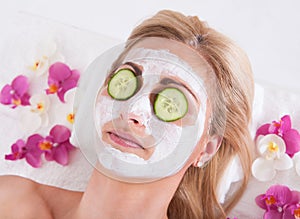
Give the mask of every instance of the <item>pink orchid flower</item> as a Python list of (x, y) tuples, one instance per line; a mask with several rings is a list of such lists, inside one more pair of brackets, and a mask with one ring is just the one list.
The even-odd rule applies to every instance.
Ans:
[(20, 139), (15, 142), (17, 143), (14, 143), (11, 147), (11, 152), (13, 153), (6, 155), (5, 154), (5, 159), (8, 160), (14, 160), (23, 159), (25, 156), (26, 152), (25, 141), (21, 139)]
[(70, 142), (69, 139), (71, 135), (71, 134), (70, 130), (66, 127), (61, 125), (55, 125), (51, 130), (49, 136), (47, 136), (41, 144), (42, 145), (45, 152), (45, 158), (49, 161), (55, 160), (57, 162), (62, 165), (67, 165), (69, 161), (69, 152), (75, 148)]
[(292, 159), (293, 155), (299, 151), (300, 151), (300, 135), (296, 129), (292, 129), (291, 124), (291, 119), (289, 115), (285, 115), (278, 121), (273, 121), (270, 125), (269, 123), (265, 124), (258, 128), (258, 129), (256, 133), (256, 138), (260, 135), (276, 134), (277, 135), (281, 137), (284, 141), (286, 145), (286, 154), (288, 154)]
[(12, 105), (12, 109), (20, 105), (29, 105), (29, 100), (30, 96), (28, 93), (29, 86), (29, 82), (27, 77), (22, 75), (18, 75), (12, 82), (11, 85), (8, 84), (3, 87), (1, 91), (0, 98), (0, 102), (5, 105)]
[(293, 218), (297, 219), (300, 218), (300, 203), (295, 203), (297, 204), (293, 204), (289, 206), (288, 206), (285, 212), (286, 212), (287, 218), (291, 218), (295, 219)]
[(26, 143), (22, 140), (18, 140), (15, 144), (13, 144), (11, 148), (12, 154), (5, 155), (5, 159), (8, 160), (17, 160), (25, 158), (28, 164), (32, 165), (31, 166), (36, 168), (41, 166), (42, 165), (41, 158), (42, 152), (39, 148), (38, 142), (42, 140), (43, 138), (42, 136), (38, 134), (34, 134), (34, 135), (29, 136)]
[(61, 102), (65, 102), (64, 97), (65, 93), (69, 90), (77, 86), (78, 81), (80, 76), (80, 74), (78, 70), (72, 70), (65, 64), (60, 62), (56, 62), (50, 66), (49, 71), (48, 83), (49, 87), (46, 91), (47, 94), (52, 94), (57, 93), (58, 96)]
[(294, 217), (294, 215), (299, 213), (298, 210), (298, 204), (300, 200), (300, 193), (296, 191), (291, 191), (287, 186), (281, 185), (273, 185), (267, 190), (265, 194), (262, 194), (256, 197), (255, 201), (258, 206), (266, 211), (263, 218), (266, 219), (293, 219), (298, 217)]
[(56, 125), (50, 130), (50, 134), (45, 138), (38, 134), (34, 134), (29, 136), (26, 143), (21, 139), (12, 145), (11, 148), (12, 153), (4, 156), (6, 160), (17, 160), (25, 158), (26, 160), (31, 166), (36, 168), (41, 167), (42, 163), (41, 157), (43, 153), (48, 161), (53, 161), (53, 160), (62, 165), (67, 165), (69, 161), (69, 152), (75, 148), (69, 141), (71, 134), (70, 130), (66, 127), (61, 125)]

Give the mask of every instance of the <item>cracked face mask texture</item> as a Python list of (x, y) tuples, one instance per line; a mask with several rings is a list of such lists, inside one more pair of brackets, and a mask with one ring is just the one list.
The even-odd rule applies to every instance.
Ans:
[[(98, 85), (97, 93), (94, 97), (92, 115), (93, 119), (89, 119), (90, 115), (85, 113), (85, 118), (80, 119), (76, 128), (76, 116), (75, 125), (76, 134), (80, 145), (84, 142), (82, 135), (77, 129), (78, 125), (84, 126), (93, 133), (90, 148), (97, 155), (96, 168), (107, 176), (126, 182), (147, 182), (157, 180), (177, 173), (184, 165), (192, 153), (204, 132), (207, 106), (207, 96), (202, 79), (193, 70), (188, 64), (167, 50), (161, 49), (157, 50), (144, 48), (134, 48), (129, 51), (114, 71), (110, 71)], [(89, 126), (87, 121), (93, 121), (93, 127)]]

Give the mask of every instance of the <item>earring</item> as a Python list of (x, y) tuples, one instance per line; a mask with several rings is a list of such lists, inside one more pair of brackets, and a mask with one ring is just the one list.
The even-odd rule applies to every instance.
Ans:
[(199, 160), (196, 165), (199, 169), (200, 168), (203, 166), (204, 162), (200, 160)]
[(210, 155), (206, 153), (204, 154), (203, 155), (197, 163), (196, 166), (199, 168), (203, 167), (203, 166), (206, 162), (210, 160)]

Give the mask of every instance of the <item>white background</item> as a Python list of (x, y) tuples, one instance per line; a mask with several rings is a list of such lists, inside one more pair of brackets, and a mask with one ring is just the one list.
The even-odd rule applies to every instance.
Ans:
[(245, 1), (239, 0), (184, 0), (153, 0), (149, 1), (143, 0), (128, 0), (124, 1), (120, 0), (86, 0), (82, 1), (70, 0), (0, 0), (0, 24), (1, 30), (0, 35), (9, 29), (9, 23), (16, 15), (20, 11), (36, 15), (56, 21), (119, 39), (123, 41), (129, 36), (130, 30), (138, 24), (144, 19), (152, 15), (162, 9), (171, 9), (176, 10), (188, 15), (196, 15), (205, 20), (213, 27), (232, 38), (247, 52), (251, 62), (256, 80), (260, 82), (269, 82), (279, 87), (286, 87), (300, 90), (299, 82), (300, 78), (300, 0), (249, 0)]

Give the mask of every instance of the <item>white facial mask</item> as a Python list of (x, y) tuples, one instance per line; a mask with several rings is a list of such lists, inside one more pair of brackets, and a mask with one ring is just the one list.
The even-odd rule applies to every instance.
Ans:
[[(75, 125), (76, 135), (80, 145), (84, 145), (82, 150), (86, 152), (88, 159), (92, 154), (96, 154), (98, 163), (97, 168), (104, 174), (115, 179), (128, 182), (147, 182), (160, 179), (175, 174), (183, 167), (195, 148), (203, 133), (206, 119), (206, 110), (207, 96), (202, 79), (194, 72), (190, 66), (175, 55), (165, 50), (156, 50), (139, 48), (131, 50), (123, 61), (123, 63), (130, 62), (143, 67), (142, 74), (143, 82), (140, 90), (129, 99), (124, 101), (115, 100), (104, 92), (107, 87), (101, 87), (96, 90), (94, 81), (85, 86), (89, 95), (85, 95), (84, 102), (87, 107), (93, 106), (92, 119), (88, 112), (79, 107), (76, 116)], [(162, 78), (171, 78), (174, 80), (179, 79), (179, 83), (187, 85), (188, 89), (178, 85), (189, 97), (189, 110), (193, 109), (186, 114), (182, 119), (177, 122), (166, 122), (159, 119), (153, 114), (153, 103), (149, 100), (149, 95), (159, 84)], [(106, 130), (103, 128), (108, 124), (113, 124), (108, 127), (117, 133), (119, 131), (128, 134), (144, 143), (145, 150), (151, 149), (153, 151), (150, 157), (146, 159), (133, 152), (127, 152), (125, 147), (121, 152), (108, 142), (103, 140), (103, 134)], [(138, 116), (142, 124), (145, 128), (142, 134), (153, 139), (148, 145), (144, 138), (139, 136), (124, 123), (133, 115)], [(101, 68), (100, 62), (96, 60), (94, 64), (85, 74), (91, 74), (95, 75), (94, 71)], [(78, 131), (79, 127), (84, 130), (90, 133), (89, 137)], [(188, 93), (192, 91), (200, 102), (200, 106), (191, 94)], [(173, 84), (163, 86), (170, 87), (175, 86)], [(94, 105), (89, 102), (94, 98)], [(190, 118), (189, 122), (186, 122), (186, 118)], [(91, 162), (95, 162), (94, 158)]]
[[(151, 159), (144, 160), (143, 164), (156, 162), (162, 159), (171, 153), (176, 147), (179, 141), (180, 136), (183, 128), (172, 123), (164, 122), (156, 118), (152, 113), (150, 107), (152, 107), (149, 100), (148, 96), (144, 96), (133, 105), (131, 110), (129, 110), (129, 113), (142, 116), (143, 125), (145, 126), (145, 133), (147, 136), (151, 135), (155, 140), (155, 144), (144, 145), (146, 149), (151, 147), (155, 147), (154, 152), (150, 158)], [(117, 102), (108, 97), (101, 97), (99, 101), (96, 106), (96, 118), (99, 136), (102, 137), (101, 128), (108, 122), (112, 120), (116, 119), (121, 115), (117, 112), (127, 112), (124, 106), (128, 105), (121, 101)], [(119, 156), (118, 158), (131, 163), (135, 163), (136, 159), (135, 156), (123, 156), (123, 152), (115, 154), (115, 156)], [(102, 112), (108, 109), (113, 109), (117, 111), (111, 114)], [(136, 163), (141, 163), (139, 158)]]

